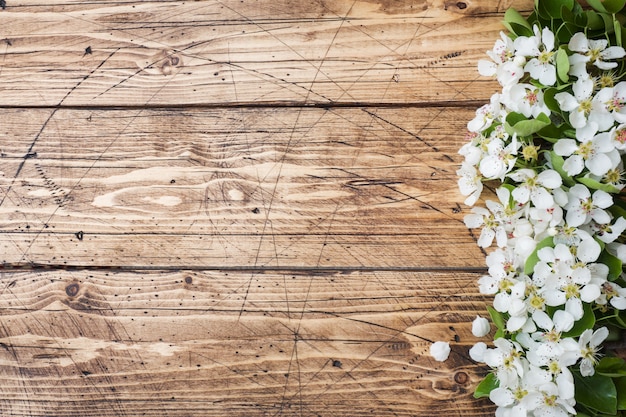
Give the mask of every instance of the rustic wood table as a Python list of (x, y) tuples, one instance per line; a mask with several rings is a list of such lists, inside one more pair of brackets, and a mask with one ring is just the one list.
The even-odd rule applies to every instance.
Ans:
[[(476, 280), (484, 271), (484, 255), (461, 220), (468, 210), (456, 188), (457, 151), (464, 141), (466, 123), (498, 87), (477, 74), (476, 64), (497, 39), (504, 11), (511, 6), (528, 13), (533, 0), (208, 0), (204, 1), (6, 0), (0, 13), (0, 363), (0, 416), (17, 416), (492, 416), (495, 408), (472, 398), (473, 389), (486, 370), (471, 362), (466, 351), (477, 339), (471, 335), (471, 320), (491, 301), (477, 293)], [(427, 354), (431, 341), (451, 341), (452, 353), (448, 362), (436, 362)]]

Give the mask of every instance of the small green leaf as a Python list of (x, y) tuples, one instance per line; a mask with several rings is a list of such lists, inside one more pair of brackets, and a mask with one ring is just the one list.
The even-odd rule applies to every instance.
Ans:
[(620, 192), (620, 189), (610, 184), (605, 184), (591, 178), (587, 177), (576, 177), (576, 181), (587, 186), (589, 188), (596, 190), (601, 190), (612, 194), (616, 194)]
[(622, 46), (622, 28), (621, 24), (618, 20), (614, 20), (614, 29), (616, 40), (617, 46)]
[(617, 413), (617, 393), (615, 384), (611, 378), (597, 374), (592, 375), (594, 376), (583, 377), (578, 373), (574, 371), (575, 387), (575, 398), (577, 402), (582, 404), (589, 408), (599, 412), (614, 415)]
[(533, 274), (535, 265), (539, 262), (539, 258), (537, 254), (539, 250), (545, 247), (554, 247), (553, 237), (549, 236), (540, 241), (533, 252), (526, 261), (524, 269), (524, 273), (529, 276)]
[(575, 183), (574, 179), (563, 169), (564, 159), (553, 151), (550, 151), (548, 154), (551, 162), (552, 168), (560, 174), (565, 185), (571, 188)]
[(577, 337), (581, 335), (584, 331), (588, 329), (592, 329), (595, 324), (596, 320), (594, 312), (591, 304), (583, 302), (583, 314), (582, 318), (575, 322), (571, 330), (562, 334), (562, 337)]
[(531, 135), (539, 131), (543, 128), (551, 124), (550, 119), (544, 113), (540, 113), (535, 119), (527, 119), (523, 114), (512, 112), (507, 115), (506, 120), (505, 130), (510, 133), (516, 133), (517, 135), (522, 137)]
[(533, 36), (533, 31), (531, 26), (525, 18), (516, 10), (512, 8), (510, 8), (505, 12), (503, 24), (509, 31), (518, 36)]
[(475, 390), (474, 394), (474, 398), (479, 398), (488, 397), (492, 390), (499, 387), (499, 382), (493, 373), (489, 373), (478, 385)]
[(599, 14), (592, 10), (588, 10), (580, 16), (585, 16), (585, 19), (581, 18), (577, 18), (577, 25), (581, 27), (588, 28), (591, 30), (599, 30), (604, 28), (604, 20)]
[(567, 82), (569, 79), (568, 73), (570, 68), (569, 60), (568, 56), (566, 52), (563, 48), (558, 48), (556, 56), (556, 65), (558, 78), (563, 82)]
[(610, 281), (614, 281), (619, 278), (622, 272), (622, 267), (623, 265), (621, 260), (604, 250), (601, 254), (597, 262), (604, 264), (609, 267), (609, 271), (608, 278)]
[(557, 93), (561, 92), (556, 88), (551, 87), (544, 90), (544, 102), (546, 105), (552, 112), (559, 113), (562, 111), (558, 102), (554, 97)]
[(499, 312), (492, 307), (487, 305), (487, 309), (492, 321), (496, 327), (500, 330), (504, 330), (506, 326), (506, 321), (502, 313)]

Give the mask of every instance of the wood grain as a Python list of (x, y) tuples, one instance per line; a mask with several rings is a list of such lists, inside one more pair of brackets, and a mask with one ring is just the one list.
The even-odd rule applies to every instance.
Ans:
[[(470, 320), (484, 314), (488, 299), (478, 294), (475, 283), (484, 269), (484, 255), (461, 220), (467, 211), (456, 188), (457, 151), (464, 141), (466, 122), (498, 86), (491, 80), (480, 79), (475, 66), (498, 36), (504, 11), (511, 6), (528, 12), (533, 0), (203, 0), (197, 1), (9, 0), (0, 14), (0, 372), (0, 415), (21, 417), (228, 416), (318, 417), (403, 416), (493, 416), (493, 405), (472, 399), (473, 389), (485, 371), (468, 359), (467, 350), (474, 342)], [(427, 354), (431, 341), (450, 341), (453, 349), (449, 362), (437, 363)]]
[(472, 112), (459, 108), (305, 109), (233, 109), (51, 110), (5, 110), (5, 139), (0, 142), (4, 175), (0, 180), (2, 194), (0, 235), (1, 261), (8, 264), (97, 265), (104, 266), (285, 267), (483, 267), (485, 258), (461, 220), (467, 211), (457, 190), (456, 164), (464, 126)]
[(523, 10), (533, 3), (526, 0), (474, 0), (470, 1), (432, 0), (377, 1), (368, 0), (268, 1), (217, 0), (184, 2), (176, 1), (143, 2), (95, 1), (86, 2), (59, 0), (42, 3), (12, 0), (0, 16), (0, 106), (43, 106), (190, 105), (275, 104), (400, 103), (464, 102), (484, 99), (490, 82), (477, 76), (476, 63), (492, 45), (501, 29), (502, 14), (511, 4)]
[[(471, 388), (483, 371), (472, 364), (464, 352), (474, 341), (469, 322), (473, 314), (484, 309), (484, 300), (473, 291), (459, 292), (458, 285), (473, 283), (477, 275), (430, 273), (330, 273), (312, 275), (297, 273), (247, 273), (190, 271), (141, 273), (57, 272), (1, 274), (5, 287), (0, 297), (0, 322), (3, 335), (0, 339), (1, 411), (13, 415), (115, 416), (130, 415), (160, 416), (291, 415), (362, 415), (397, 416), (430, 415), (429, 410), (465, 415), (485, 416), (494, 411), (490, 408), (480, 409), (471, 397)], [(426, 352), (433, 338), (451, 341), (454, 347), (450, 362), (436, 365)]]

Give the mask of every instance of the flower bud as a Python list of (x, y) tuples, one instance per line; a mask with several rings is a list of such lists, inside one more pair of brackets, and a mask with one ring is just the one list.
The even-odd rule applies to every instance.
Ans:
[(487, 335), (491, 331), (489, 321), (485, 318), (478, 316), (474, 320), (472, 324), (472, 334), (477, 337), (482, 337)]
[(435, 360), (443, 362), (447, 359), (449, 355), (451, 350), (448, 342), (438, 341), (430, 345), (430, 354)]

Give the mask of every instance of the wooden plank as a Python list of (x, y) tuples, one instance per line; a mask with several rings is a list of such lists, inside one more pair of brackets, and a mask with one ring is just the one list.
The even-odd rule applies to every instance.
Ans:
[(5, 110), (1, 142), (3, 175), (0, 179), (0, 250), (2, 263), (103, 266), (285, 267), (483, 267), (484, 257), (461, 220), (467, 211), (456, 186), (457, 151), (464, 139), (461, 132), (473, 111), (458, 108), (306, 109), (273, 109), (49, 110)]
[[(433, 412), (467, 416), (493, 416), (493, 407), (473, 399), (471, 393), (483, 371), (467, 357), (467, 348), (477, 340), (471, 334), (471, 320), (478, 311), (484, 313), (484, 300), (475, 290), (476, 274), (360, 272), (315, 274), (196, 271), (138, 273), (91, 271), (51, 271), (24, 273), (2, 273), (3, 290), (0, 294), (0, 409), (3, 415), (20, 416), (191, 416), (368, 416), (432, 416)], [(443, 364), (434, 362), (427, 353), (431, 339), (451, 341), (453, 351), (449, 361)]]
[(235, 0), (132, 2), (59, 0), (43, 2), (11, 0), (0, 15), (0, 106), (91, 106), (200, 104), (204, 105), (261, 104), (466, 102), (486, 99), (495, 86), (477, 74), (476, 63), (492, 46), (500, 31), (502, 14), (510, 5), (525, 11), (532, 8), (532, 0), (491, 0), (471, 1), (434, 0), (375, 1), (371, 0), (318, 0), (310, 3), (297, 0)]

